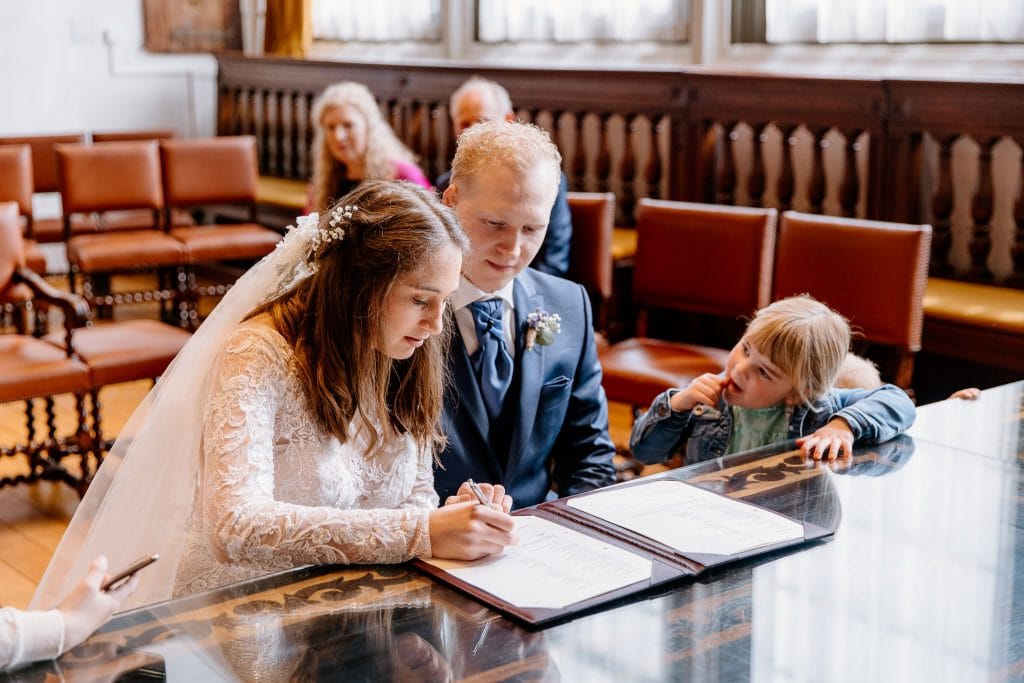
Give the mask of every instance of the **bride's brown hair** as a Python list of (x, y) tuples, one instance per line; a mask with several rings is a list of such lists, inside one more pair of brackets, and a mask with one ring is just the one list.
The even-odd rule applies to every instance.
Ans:
[[(315, 251), (316, 272), (284, 295), (259, 307), (250, 315), (269, 314), (276, 329), (291, 343), (304, 389), (319, 427), (344, 443), (355, 434), (348, 431), (354, 421), (367, 443), (368, 454), (406, 432), (420, 448), (440, 452), (445, 440), (440, 427), (446, 371), (446, 358), (451, 332), (451, 313), (447, 312), (442, 334), (430, 337), (408, 360), (394, 360), (382, 353), (384, 304), (396, 280), (421, 269), (445, 247), (454, 246), (465, 256), (469, 243), (453, 212), (441, 204), (433, 193), (405, 181), (365, 181), (334, 205), (358, 207), (338, 223), (345, 233), (341, 240), (331, 240)], [(322, 212), (319, 227), (322, 236), (331, 229), (332, 208)]]

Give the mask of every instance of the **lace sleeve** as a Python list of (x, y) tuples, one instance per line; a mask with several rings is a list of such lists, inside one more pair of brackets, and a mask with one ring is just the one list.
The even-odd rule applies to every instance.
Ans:
[(203, 429), (204, 482), (203, 511), (205, 535), (219, 559), (269, 570), (308, 564), (351, 563), (394, 563), (430, 553), (427, 506), (392, 509), (345, 509), (289, 503), (274, 499), (275, 462), (274, 457), (276, 415), (287, 407), (281, 403), (287, 386), (289, 351), (275, 331), (241, 327), (229, 337), (215, 371)]
[(433, 484), (434, 478), (433, 473), (434, 461), (432, 452), (428, 450), (419, 450), (418, 455), (416, 480), (409, 497), (397, 507), (404, 509), (421, 508), (434, 509), (439, 506), (439, 498)]

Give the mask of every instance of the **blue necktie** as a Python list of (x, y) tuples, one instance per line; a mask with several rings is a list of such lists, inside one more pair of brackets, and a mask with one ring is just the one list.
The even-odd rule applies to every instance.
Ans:
[(503, 401), (511, 383), (513, 368), (513, 362), (506, 345), (502, 323), (503, 301), (497, 298), (474, 302), (469, 305), (473, 318), (480, 347), (471, 359), (472, 364), (480, 384), (483, 399), (491, 421), (496, 421), (500, 415)]

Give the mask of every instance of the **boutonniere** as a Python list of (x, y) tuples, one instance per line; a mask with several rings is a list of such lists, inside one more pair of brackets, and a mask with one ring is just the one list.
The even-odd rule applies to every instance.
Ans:
[(555, 336), (560, 332), (560, 315), (551, 313), (540, 307), (526, 317), (526, 332), (525, 347), (527, 351), (532, 350), (535, 343), (544, 346), (552, 344), (555, 340)]

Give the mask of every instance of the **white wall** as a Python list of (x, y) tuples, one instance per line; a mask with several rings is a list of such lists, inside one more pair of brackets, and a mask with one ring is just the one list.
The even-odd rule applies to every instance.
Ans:
[(100, 131), (148, 128), (173, 128), (181, 138), (215, 135), (216, 121), (216, 61), (210, 54), (158, 55), (143, 51), (142, 0), (0, 0), (0, 135)]

